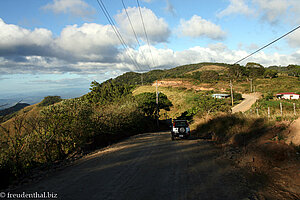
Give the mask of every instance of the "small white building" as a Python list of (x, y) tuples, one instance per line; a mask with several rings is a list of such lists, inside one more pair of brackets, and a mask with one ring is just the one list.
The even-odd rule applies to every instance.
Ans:
[(300, 97), (300, 95), (295, 93), (289, 92), (287, 93), (280, 93), (276, 94), (276, 97), (279, 99), (299, 99)]
[(228, 94), (212, 94), (213, 99), (214, 98), (223, 99), (231, 96)]

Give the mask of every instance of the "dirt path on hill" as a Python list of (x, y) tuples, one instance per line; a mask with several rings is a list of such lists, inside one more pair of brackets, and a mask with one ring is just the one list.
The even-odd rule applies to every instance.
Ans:
[(242, 94), (242, 96), (244, 99), (241, 103), (237, 105), (232, 108), (232, 113), (243, 112), (244, 112), (250, 109), (253, 104), (260, 98), (261, 94), (259, 93), (252, 93), (250, 94)]
[(50, 192), (57, 193), (59, 199), (88, 199), (119, 200), (126, 199), (130, 200), (135, 199), (164, 199), (169, 200), (186, 199), (197, 200), (195, 199), (208, 200), (257, 199), (255, 191), (250, 189), (244, 175), (247, 172), (234, 167), (232, 162), (221, 156), (221, 151), (215, 147), (208, 141), (193, 139), (171, 141), (169, 132), (161, 132), (159, 133), (150, 133), (138, 135), (87, 156), (75, 162), (75, 164), (59, 171), (49, 174), (48, 177), (30, 185), (24, 186), (10, 193), (24, 192), (29, 193), (40, 192)]

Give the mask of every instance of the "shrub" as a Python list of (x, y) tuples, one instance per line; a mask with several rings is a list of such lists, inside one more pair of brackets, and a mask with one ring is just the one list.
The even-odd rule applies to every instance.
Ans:
[(27, 172), (34, 167), (45, 164), (50, 164), (66, 158), (70, 154), (87, 149), (91, 150), (111, 143), (122, 138), (139, 133), (145, 130), (149, 127), (155, 127), (151, 119), (147, 118), (141, 110), (137, 102), (132, 98), (104, 105), (99, 105), (91, 104), (83, 98), (76, 99), (64, 100), (59, 103), (45, 107), (38, 113), (29, 117), (25, 114), (16, 116), (13, 120), (11, 126), (4, 127), (0, 124), (0, 173), (3, 184), (0, 187), (7, 187), (10, 181), (19, 177)]
[(261, 118), (247, 118), (237, 114), (232, 115), (225, 115), (216, 117), (212, 119), (205, 123), (201, 124), (197, 127), (195, 131), (198, 136), (205, 137), (210, 134), (214, 136), (214, 140), (218, 143), (232, 143), (239, 146), (247, 145), (251, 141), (259, 136), (264, 133), (266, 125), (265, 120)]
[(268, 101), (273, 99), (273, 93), (271, 92), (266, 93), (268, 94), (264, 94), (264, 98), (267, 102)]
[(240, 93), (234, 92), (233, 97), (235, 101), (242, 100), (243, 98), (242, 99), (242, 94)]

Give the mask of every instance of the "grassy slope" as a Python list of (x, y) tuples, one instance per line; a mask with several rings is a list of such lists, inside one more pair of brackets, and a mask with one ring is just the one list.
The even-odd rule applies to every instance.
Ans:
[(40, 111), (43, 108), (36, 106), (39, 104), (33, 104), (35, 105), (31, 105), (26, 107), (19, 111), (13, 114), (15, 115), (10, 119), (2, 123), (5, 127), (7, 127), (11, 126), (13, 121), (15, 117), (17, 117), (21, 115), (26, 115), (26, 117), (33, 117), (37, 115)]
[(257, 86), (257, 90), (263, 93), (271, 92), (275, 94), (275, 93), (284, 92), (300, 92), (300, 82), (297, 77), (285, 76), (279, 76), (278, 78), (268, 79), (259, 79), (255, 81), (254, 82), (255, 85), (259, 85)]

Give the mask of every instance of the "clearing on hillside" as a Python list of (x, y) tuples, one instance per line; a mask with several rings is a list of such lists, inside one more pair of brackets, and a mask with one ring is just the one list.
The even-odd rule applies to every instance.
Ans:
[(202, 71), (209, 71), (207, 70), (216, 71), (226, 71), (229, 69), (223, 66), (213, 65), (207, 65), (205, 66), (204, 66), (200, 68), (186, 73), (187, 74), (191, 74), (195, 72)]

